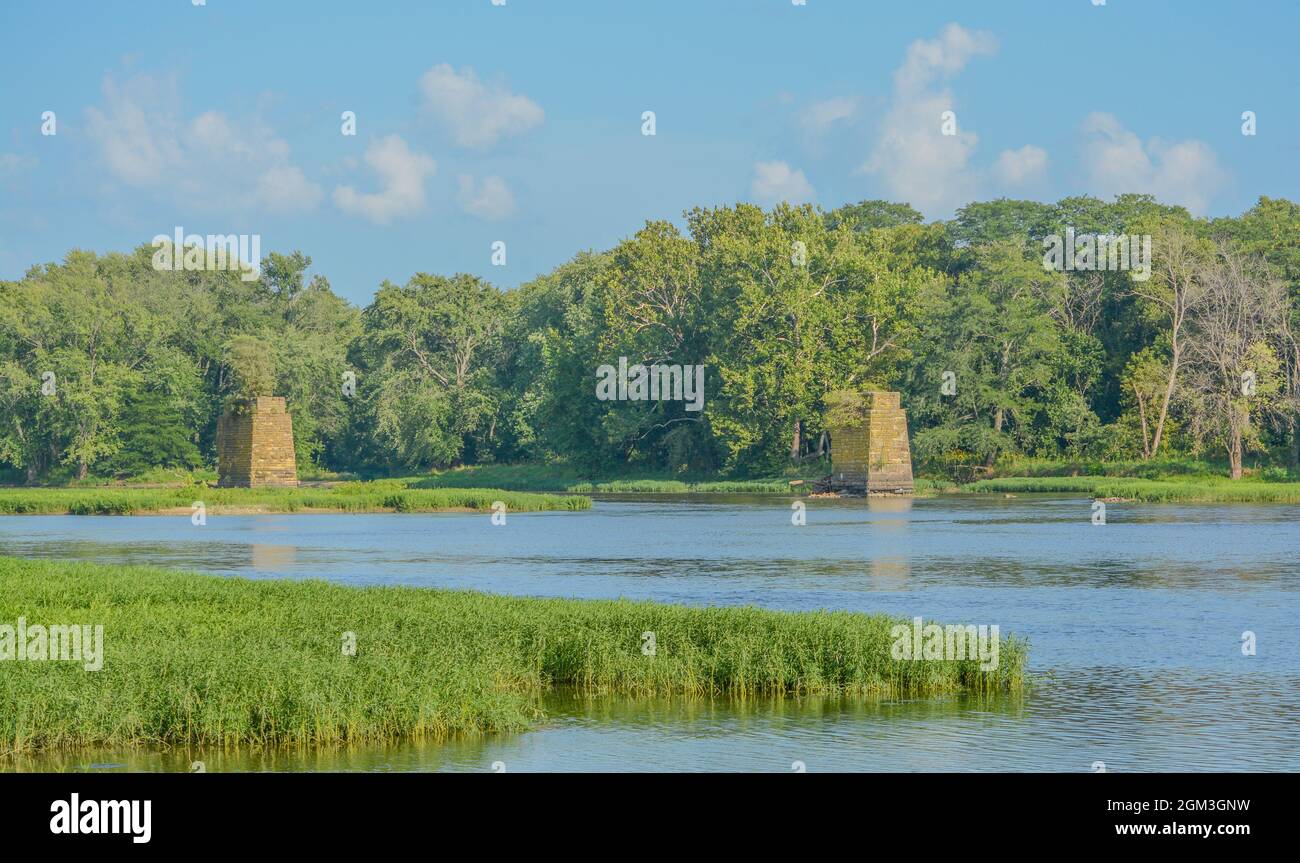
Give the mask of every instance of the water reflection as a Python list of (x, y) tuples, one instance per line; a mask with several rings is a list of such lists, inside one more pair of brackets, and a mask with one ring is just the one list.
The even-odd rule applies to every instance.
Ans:
[(273, 545), (262, 543), (254, 543), (250, 545), (251, 555), (249, 565), (252, 569), (261, 570), (289, 570), (295, 567), (297, 553), (297, 547), (292, 545)]
[[(208, 771), (491, 771), (498, 761), (510, 772), (718, 771), (785, 772), (798, 760), (811, 772), (882, 771), (1036, 771), (1089, 772), (1094, 761), (1105, 761), (1108, 771), (1294, 771), (1300, 768), (1293, 723), (1286, 716), (1223, 711), (1248, 680), (1190, 679), (1170, 688), (1160, 675), (1135, 675), (1121, 667), (1091, 669), (1069, 681), (1045, 680), (1023, 695), (991, 698), (955, 697), (903, 701), (836, 698), (731, 700), (726, 699), (585, 697), (556, 692), (542, 701), (549, 720), (536, 732), (379, 747), (359, 747), (325, 751), (293, 750), (267, 753), (190, 749), (161, 752), (89, 752), (20, 758), (0, 763), (0, 771), (189, 771), (196, 760)], [(1300, 705), (1294, 680), (1272, 693), (1292, 716)]]

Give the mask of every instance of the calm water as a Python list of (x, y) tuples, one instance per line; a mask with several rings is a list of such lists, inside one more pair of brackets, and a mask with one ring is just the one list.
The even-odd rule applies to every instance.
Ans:
[[(1300, 506), (1110, 504), (1106, 526), (1091, 524), (1091, 500), (1024, 495), (1013, 499), (959, 498), (807, 502), (807, 525), (793, 526), (788, 501), (752, 498), (601, 500), (587, 513), (510, 514), (506, 526), (493, 526), (487, 515), (351, 515), (213, 516), (200, 528), (187, 517), (0, 517), (0, 554), (175, 566), (257, 577), (321, 577), (345, 583), (442, 586), (531, 595), (640, 598), (695, 604), (753, 604), (773, 608), (879, 611), (956, 623), (991, 624), (1031, 639), (1031, 669), (1042, 679), (1022, 696), (980, 701), (952, 698), (900, 702), (835, 699), (732, 701), (577, 699), (559, 693), (544, 700), (551, 721), (538, 731), (434, 745), (267, 757), (182, 753), (53, 757), (18, 763), (19, 769), (183, 769), (200, 757), (210, 769), (451, 770), (556, 770), (790, 770), (799, 761), (809, 770), (1091, 770), (1098, 760), (1109, 770), (1300, 770)], [(1257, 656), (1241, 655), (1245, 630), (1256, 633)]]

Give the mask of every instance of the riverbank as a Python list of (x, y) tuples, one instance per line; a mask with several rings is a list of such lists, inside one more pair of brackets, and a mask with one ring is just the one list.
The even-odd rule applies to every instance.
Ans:
[[(0, 623), (103, 625), (102, 670), (86, 671), (81, 662), (2, 661), (0, 668), (0, 749), (9, 753), (92, 746), (321, 746), (527, 729), (543, 719), (539, 695), (558, 686), (582, 692), (639, 695), (735, 696), (836, 694), (890, 697), (1015, 690), (1022, 687), (1027, 648), (1022, 640), (1000, 638), (997, 670), (981, 671), (979, 661), (900, 660), (891, 657), (893, 617), (842, 612), (776, 612), (747, 607), (697, 608), (647, 602), (534, 599), (425, 588), (353, 587), (315, 581), (249, 580), (147, 568), (0, 558)], [(355, 635), (355, 655), (346, 655), (347, 633)]]
[(1147, 461), (1088, 462), (1018, 458), (1000, 463), (983, 478), (954, 487), (949, 490), (980, 494), (1007, 494), (1030, 493), (1078, 494), (1109, 501), (1212, 503), (1300, 503), (1300, 477), (1280, 466), (1249, 467), (1241, 479), (1231, 480), (1226, 463), (1187, 458), (1176, 458)]
[(961, 487), (962, 491), (974, 493), (1077, 493), (1108, 501), (1211, 503), (1300, 503), (1300, 482), (1268, 482), (1250, 478), (1235, 481), (1221, 477), (1197, 477), (1157, 480), (1129, 477), (1079, 476), (1075, 477), (1005, 477), (978, 481)]
[[(176, 514), (190, 511), (193, 501), (202, 500), (210, 514), (255, 514), (259, 513), (487, 511), (496, 500), (505, 503), (509, 512), (589, 509), (591, 494), (739, 495), (808, 496), (830, 466), (809, 464), (774, 477), (724, 478), (715, 474), (674, 476), (630, 473), (611, 476), (585, 476), (574, 466), (524, 463), (467, 466), (408, 477), (364, 480), (325, 477), (295, 489), (216, 489), (203, 473), (161, 484), (162, 475), (151, 475), (145, 483), (0, 488), (0, 514)], [(1085, 463), (1020, 459), (990, 469), (987, 478), (962, 483), (938, 476), (916, 476), (914, 497), (929, 498), (944, 494), (992, 494), (1035, 493), (1074, 494), (1115, 501), (1225, 503), (1300, 503), (1300, 483), (1280, 468), (1253, 470), (1240, 480), (1231, 480), (1221, 465), (1197, 461)]]
[[(1085, 465), (1061, 462), (1023, 461), (1002, 466), (988, 479), (959, 483), (939, 477), (916, 477), (914, 497), (932, 497), (942, 494), (1075, 493), (1101, 499), (1149, 502), (1213, 502), (1300, 503), (1300, 482), (1291, 481), (1284, 472), (1257, 472), (1235, 481), (1217, 472), (1214, 465), (1201, 462), (1118, 463)], [(477, 466), (445, 471), (412, 481), (418, 487), (453, 488), (476, 484), (524, 490), (540, 489), (573, 493), (756, 494), (805, 496), (813, 490), (813, 480), (821, 478), (829, 468), (808, 468), (788, 476), (731, 480), (702, 477), (681, 480), (635, 477), (581, 480), (563, 467), (524, 464)]]
[(490, 511), (496, 502), (505, 504), (506, 512), (569, 511), (590, 509), (591, 499), (578, 495), (543, 494), (488, 488), (414, 488), (411, 480), (378, 480), (367, 482), (344, 482), (329, 486), (286, 488), (217, 488), (197, 485), (165, 488), (141, 487), (59, 488), (0, 488), (0, 514), (44, 514), (111, 515), (190, 513), (195, 502), (203, 504), (206, 515), (265, 513)]
[[(602, 477), (584, 477), (575, 469), (562, 465), (536, 465), (530, 464), (470, 466), (437, 472), (413, 481), (417, 487), (454, 488), (482, 485), (521, 490), (592, 494), (741, 494), (804, 496), (811, 492), (814, 482), (830, 474), (829, 462), (790, 469), (778, 476), (746, 478), (724, 478), (713, 475), (675, 477), (631, 474)], [(949, 484), (917, 477), (915, 497), (931, 496)]]
[(417, 480), (416, 486), (431, 488), (459, 488), (477, 486), (500, 487), (523, 491), (578, 493), (740, 494), (798, 494), (815, 479), (829, 473), (829, 468), (812, 466), (777, 476), (749, 478), (722, 478), (715, 475), (670, 475), (628, 471), (617, 475), (595, 476), (567, 464), (525, 464), (476, 465), (434, 472)]

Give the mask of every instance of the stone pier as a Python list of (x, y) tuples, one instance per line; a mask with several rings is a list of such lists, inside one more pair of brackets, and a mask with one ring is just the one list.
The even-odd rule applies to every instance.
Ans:
[(877, 391), (862, 394), (864, 400), (860, 416), (850, 420), (841, 414), (830, 421), (832, 473), (825, 483), (831, 491), (854, 494), (912, 494), (914, 486), (906, 415), (898, 392)]
[(232, 406), (219, 417), (217, 426), (218, 486), (225, 487), (294, 486), (298, 484), (291, 418), (284, 397), (260, 396)]

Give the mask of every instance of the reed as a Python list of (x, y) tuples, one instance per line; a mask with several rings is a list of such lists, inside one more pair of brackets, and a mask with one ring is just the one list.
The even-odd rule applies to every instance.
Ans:
[(590, 498), (574, 495), (540, 494), (485, 488), (431, 489), (410, 487), (409, 480), (383, 480), (371, 482), (347, 482), (331, 487), (264, 488), (218, 488), (199, 486), (172, 488), (0, 488), (0, 514), (126, 515), (189, 509), (196, 500), (202, 502), (209, 514), (246, 511), (271, 512), (297, 512), (307, 510), (334, 510), (350, 512), (430, 512), (452, 510), (489, 511), (496, 500), (505, 504), (509, 512), (590, 509)]
[[(459, 468), (438, 473), (413, 481), (414, 486), (448, 488), (475, 485), (534, 491), (560, 491), (572, 493), (742, 494), (805, 494), (809, 488), (809, 481), (829, 473), (829, 468), (811, 464), (788, 470), (788, 475), (761, 477), (721, 477), (715, 473), (690, 476), (642, 473), (629, 469), (614, 475), (591, 477), (565, 464), (494, 464)], [(791, 486), (791, 480), (805, 479), (804, 485)]]
[(1256, 478), (1248, 478), (1234, 481), (1227, 478), (1211, 477), (1160, 480), (1098, 476), (1072, 477), (1010, 477), (977, 481), (963, 487), (963, 491), (1014, 493), (1084, 493), (1097, 498), (1116, 498), (1146, 502), (1247, 503), (1300, 503), (1300, 482), (1271, 482)]
[[(1014, 690), (1022, 687), (1027, 646), (1019, 639), (1002, 637), (997, 670), (982, 671), (976, 661), (900, 660), (891, 657), (891, 627), (902, 622), (887, 616), (839, 612), (777, 612), (748, 607), (689, 607), (643, 602), (525, 598), (422, 588), (344, 586), (321, 581), (248, 580), (147, 568), (0, 558), (0, 624), (101, 624), (104, 629), (103, 669), (89, 672), (76, 662), (0, 661), (0, 750), (15, 753), (78, 747), (239, 747), (326, 746), (523, 729), (543, 719), (539, 695), (555, 686), (593, 694), (730, 696), (843, 695), (894, 697)], [(355, 656), (343, 653), (344, 633), (355, 633)], [(654, 632), (653, 656), (642, 650)]]

